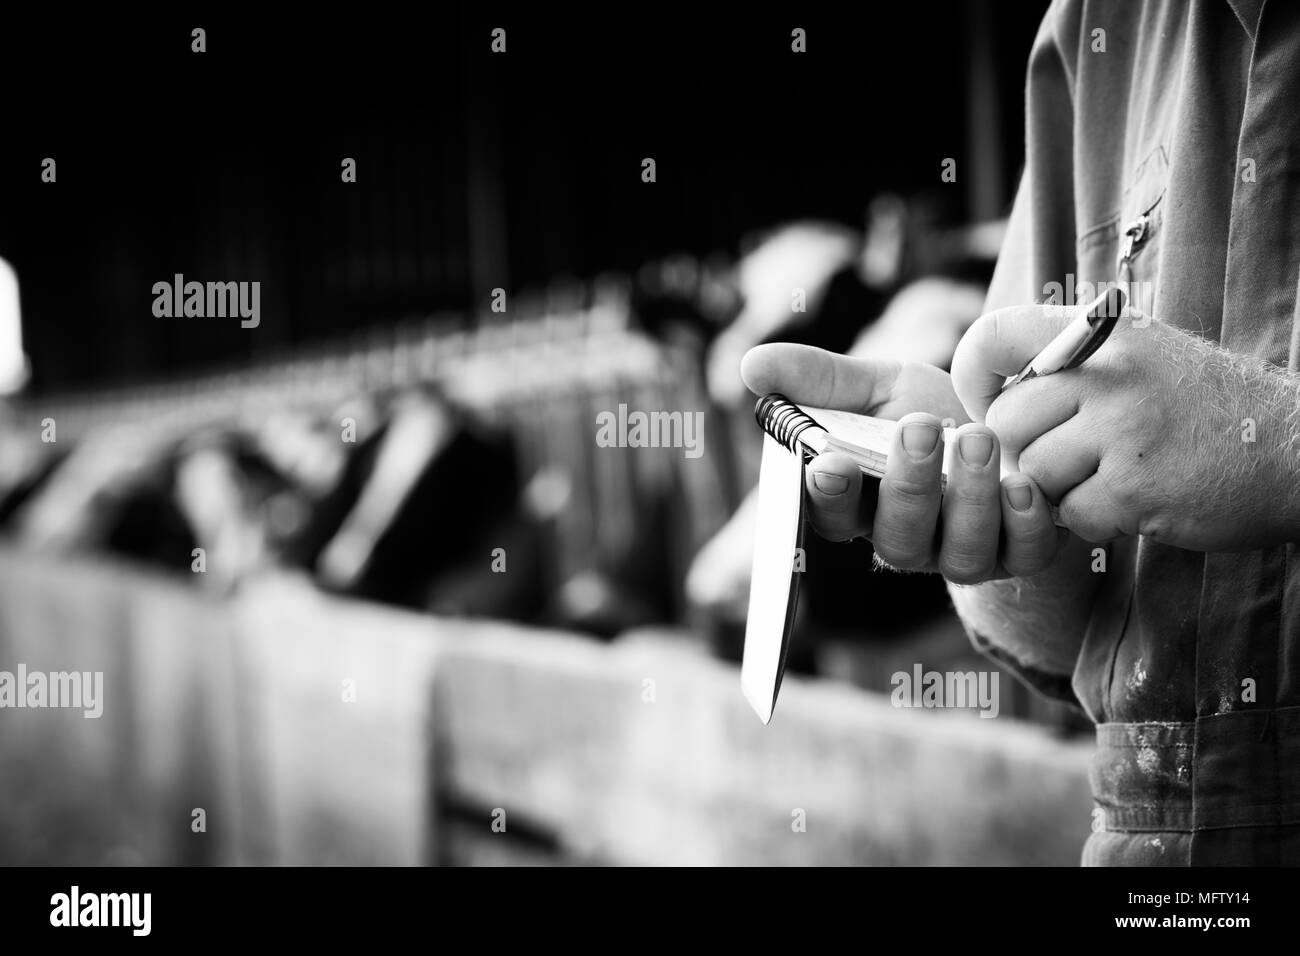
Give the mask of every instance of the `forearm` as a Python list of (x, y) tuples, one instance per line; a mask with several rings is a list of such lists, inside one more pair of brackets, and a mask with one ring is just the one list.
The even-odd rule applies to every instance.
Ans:
[(1231, 384), (1235, 384), (1238, 375), (1250, 385), (1236, 415), (1229, 419), (1228, 428), (1242, 452), (1232, 468), (1226, 469), (1234, 482), (1222, 492), (1235, 499), (1249, 494), (1262, 506), (1264, 531), (1257, 545), (1266, 546), (1300, 541), (1300, 377), (1294, 372), (1266, 365), (1261, 371), (1256, 360), (1246, 358), (1246, 371), (1234, 368)]
[(1169, 454), (1154, 456), (1149, 451), (1154, 441), (1134, 442), (1114, 458), (1133, 461), (1132, 447), (1147, 448), (1147, 472), (1131, 482), (1138, 492), (1127, 497), (1144, 519), (1136, 529), (1145, 535), (1157, 530), (1165, 541), (1193, 550), (1244, 551), (1300, 541), (1300, 375), (1248, 354), (1231, 351), (1188, 333), (1157, 334), (1160, 358), (1170, 371), (1165, 380), (1146, 387), (1141, 394), (1167, 389), (1166, 409), (1154, 422), (1170, 444)]

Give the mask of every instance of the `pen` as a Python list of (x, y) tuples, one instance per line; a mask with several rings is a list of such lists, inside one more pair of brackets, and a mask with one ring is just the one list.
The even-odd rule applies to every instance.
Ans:
[(1079, 309), (1074, 319), (1016, 375), (1003, 384), (1003, 391), (1025, 380), (1079, 366), (1103, 344), (1114, 328), (1126, 304), (1126, 293), (1120, 286), (1113, 286), (1087, 305)]

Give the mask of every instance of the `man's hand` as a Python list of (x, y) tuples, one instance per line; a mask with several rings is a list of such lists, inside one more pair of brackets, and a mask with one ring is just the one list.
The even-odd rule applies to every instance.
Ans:
[(1018, 372), (1070, 320), (1073, 309), (1035, 306), (1003, 309), (982, 317), (961, 341), (953, 362), (953, 384), (971, 418), (989, 425), (999, 437), (1008, 463), (1033, 479), (1051, 501), (1059, 503), (1061, 523), (1093, 543), (1138, 533), (1186, 549), (1209, 551), (1252, 550), (1300, 537), (1300, 468), (1296, 454), (1300, 393), (1295, 378), (1252, 358), (1227, 352), (1196, 336), (1141, 317), (1134, 323), (1123, 319), (1110, 338), (1082, 367), (1023, 382), (999, 395), (1005, 376)]
[[(757, 396), (779, 391), (796, 402), (898, 420), (900, 424), (882, 481), (865, 478), (851, 458), (833, 453), (819, 456), (807, 468), (807, 487), (813, 525), (825, 537), (839, 541), (861, 536), (870, 538), (878, 556), (889, 565), (904, 570), (937, 570), (953, 583), (970, 584), (997, 578), (1035, 574), (1050, 565), (1063, 532), (1053, 525), (1043, 493), (1023, 474), (1000, 479), (1000, 452), (997, 437), (989, 427), (969, 421), (947, 373), (931, 365), (852, 358), (805, 346), (769, 343), (750, 350), (741, 364), (742, 379)], [(939, 493), (944, 451), (942, 423), (945, 418), (958, 422), (958, 450), (944, 496)]]

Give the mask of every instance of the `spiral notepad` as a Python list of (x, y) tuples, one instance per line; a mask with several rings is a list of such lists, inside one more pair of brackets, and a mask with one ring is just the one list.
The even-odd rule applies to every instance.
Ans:
[[(758, 513), (741, 679), (743, 693), (765, 724), (770, 721), (781, 683), (798, 596), (798, 575), (793, 568), (802, 529), (805, 463), (815, 456), (834, 451), (850, 456), (864, 473), (882, 479), (898, 425), (894, 421), (795, 403), (775, 392), (757, 400), (755, 418), (766, 433), (759, 480)], [(957, 442), (954, 428), (943, 429), (945, 446), (942, 484), (945, 488)]]

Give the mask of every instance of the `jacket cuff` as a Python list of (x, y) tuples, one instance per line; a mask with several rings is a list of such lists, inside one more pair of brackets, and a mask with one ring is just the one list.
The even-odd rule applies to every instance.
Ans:
[(1081, 706), (1073, 689), (1071, 674), (1053, 673), (1028, 665), (968, 627), (967, 632), (972, 643), (976, 650), (1006, 669), (1032, 689), (1044, 696), (1077, 707)]

